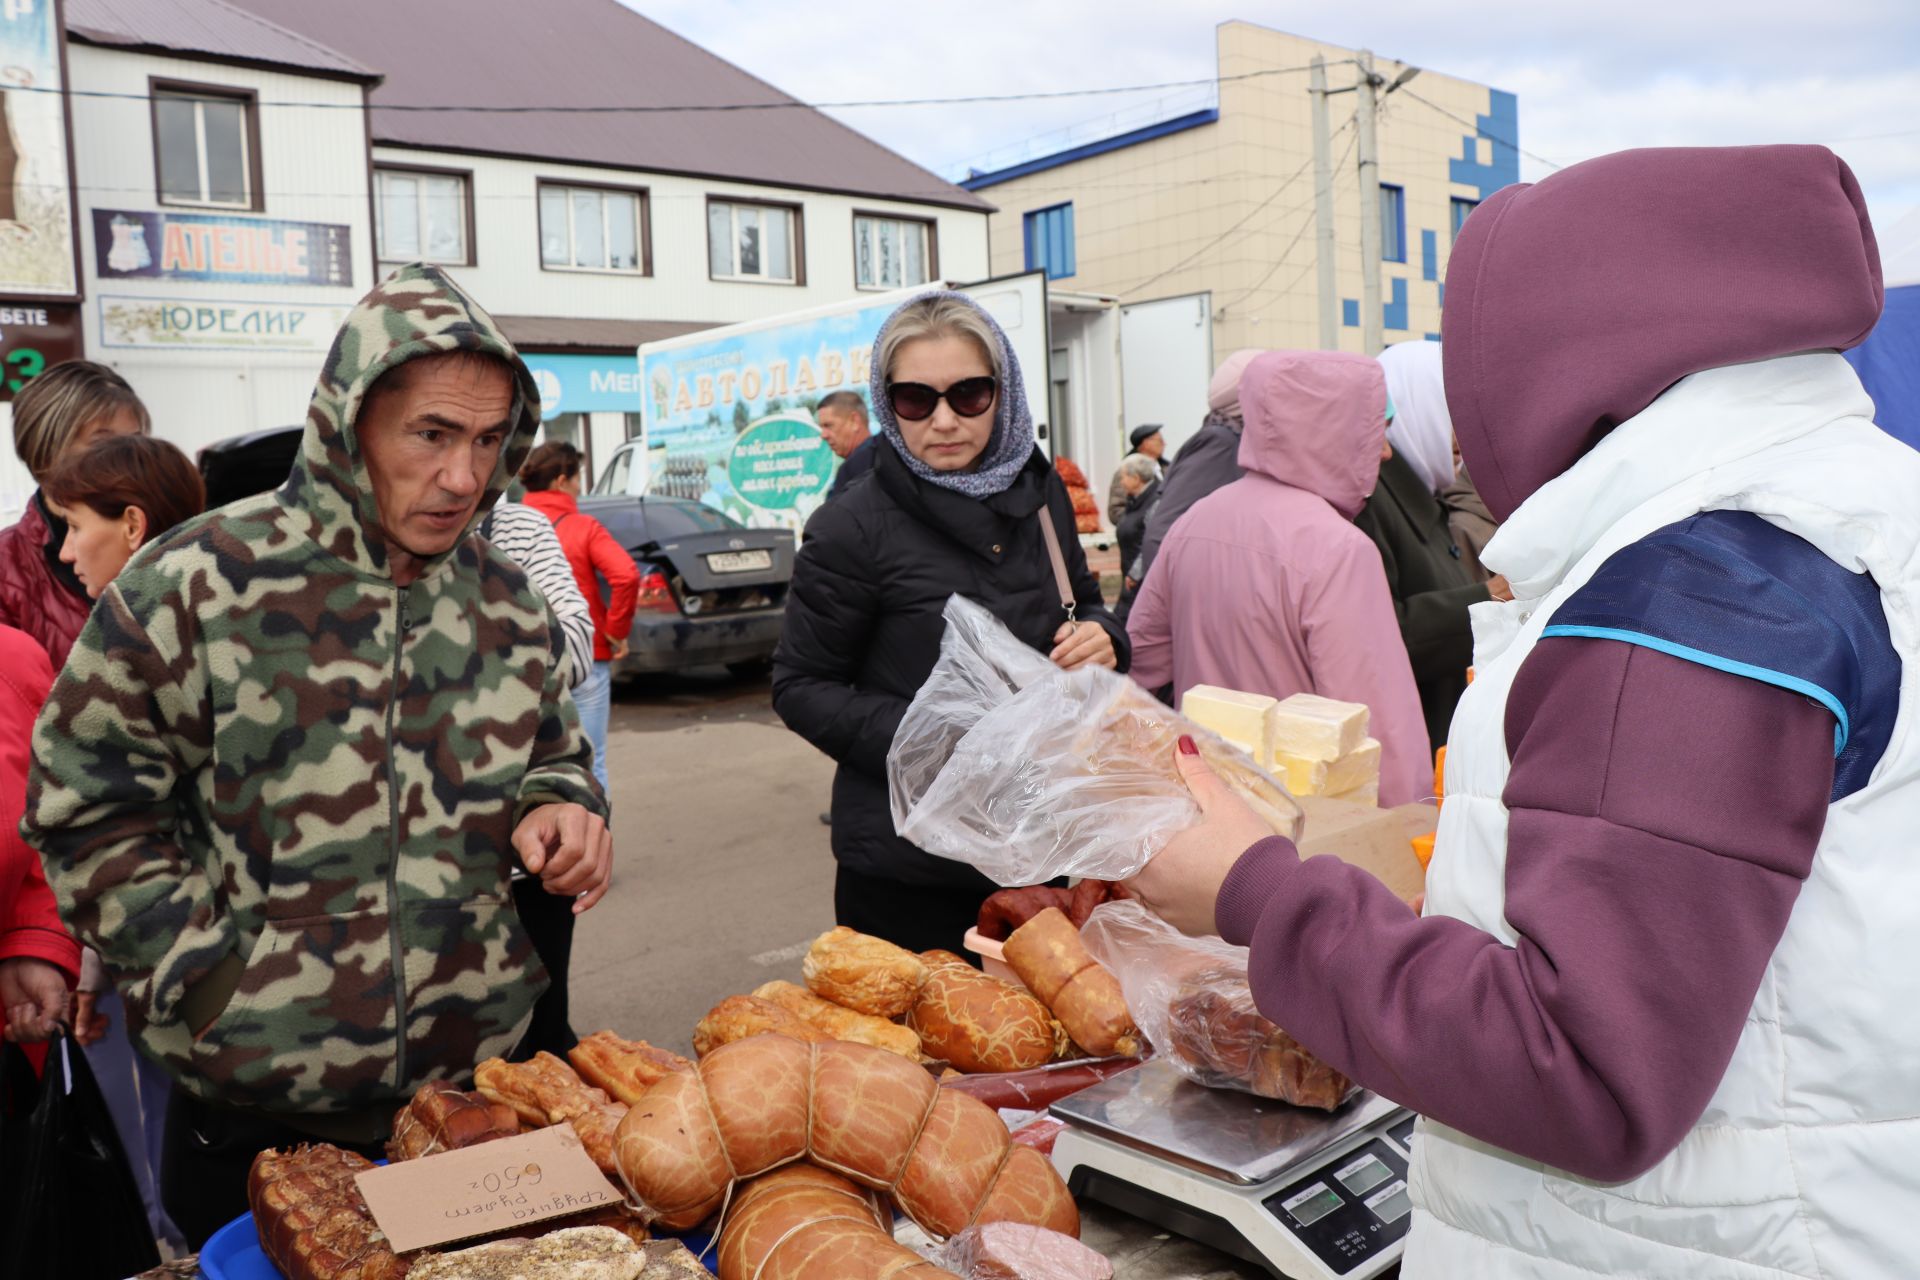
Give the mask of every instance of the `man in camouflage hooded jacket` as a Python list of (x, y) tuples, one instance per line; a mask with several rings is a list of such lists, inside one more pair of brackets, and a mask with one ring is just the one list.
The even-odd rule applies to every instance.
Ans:
[(583, 909), (604, 893), (610, 851), (604, 804), (569, 695), (562, 631), (520, 568), (473, 532), (527, 454), (540, 417), (530, 372), (487, 315), (438, 270), (409, 266), (365, 297), (337, 335), (310, 406), (301, 454), (285, 486), (194, 520), (142, 551), (103, 594), (37, 724), (25, 835), (41, 851), (65, 919), (114, 972), (138, 1044), (181, 1084), (169, 1117), (164, 1198), (194, 1242), (243, 1203), (245, 1165), (255, 1150), (310, 1134), (359, 1145), (378, 1140), (395, 1107), (427, 1079), (466, 1076), (480, 1059), (511, 1051), (546, 980), (507, 895), (514, 856)]

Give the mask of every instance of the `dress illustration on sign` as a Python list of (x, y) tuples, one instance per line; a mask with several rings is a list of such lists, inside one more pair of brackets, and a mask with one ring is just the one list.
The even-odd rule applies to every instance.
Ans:
[(728, 459), (728, 481), (741, 500), (762, 510), (785, 511), (815, 503), (832, 481), (836, 458), (809, 416), (780, 413), (752, 424), (736, 438)]
[(0, 293), (57, 296), (77, 293), (66, 112), (56, 8), (52, 3), (26, 4), (13, 0), (0, 6)]

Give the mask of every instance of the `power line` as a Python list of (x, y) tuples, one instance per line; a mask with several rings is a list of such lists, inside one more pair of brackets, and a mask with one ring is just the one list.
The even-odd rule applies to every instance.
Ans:
[[(1062, 90), (920, 98), (873, 99), (815, 102), (788, 99), (779, 101), (702, 104), (608, 104), (571, 105), (425, 104), (343, 101), (258, 100), (254, 105), (263, 107), (408, 113), (534, 114), (549, 115), (716, 113), (797, 110), (823, 111), (889, 107), (944, 106), (1108, 96), (1218, 85), (1307, 72), (1311, 67), (1298, 66), (1187, 80)], [(41, 93), (93, 99), (151, 101), (152, 94), (40, 86), (7, 86), (5, 92)], [(194, 96), (189, 93), (163, 96)]]
[(1453, 112), (1434, 103), (1402, 85), (1398, 92), (1472, 131), (1476, 136), (1483, 137), (1496, 144), (1505, 146), (1556, 171), (1565, 167), (1553, 161), (1520, 147), (1517, 142), (1488, 133), (1478, 122), (1469, 121)]
[[(1315, 224), (1316, 218), (1310, 217), (1304, 220), (1293, 238), (1275, 259), (1265, 275), (1253, 285), (1229, 301), (1221, 304), (1221, 310), (1237, 305), (1256, 294), (1284, 263), (1304, 235), (1306, 229)], [(1330, 175), (1338, 173), (1353, 151), (1358, 139), (1356, 133), (1349, 141), (1340, 158), (1331, 166)], [(1290, 293), (1307, 272), (1317, 266), (1317, 255), (1315, 260), (1311, 261), (1285, 286), (1279, 291), (1283, 296)]]
[[(1296, 181), (1314, 162), (1310, 155), (1307, 160), (1283, 181), (1264, 199), (1237, 222), (1179, 262), (1139, 283), (1120, 290), (1114, 290), (1115, 294), (1136, 294), (1170, 275), (1187, 267), (1222, 243), (1271, 204)], [(1343, 132), (1355, 123), (1356, 117), (1351, 119), (1337, 132)]]

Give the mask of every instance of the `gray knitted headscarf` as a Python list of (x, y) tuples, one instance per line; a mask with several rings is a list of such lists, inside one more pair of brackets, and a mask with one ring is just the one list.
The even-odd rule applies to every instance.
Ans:
[[(1018, 359), (1003, 331), (986, 310), (961, 292), (933, 290), (911, 299), (891, 315), (876, 336), (871, 365), (870, 384), (871, 403), (886, 438), (911, 471), (924, 481), (976, 498), (985, 498), (1008, 490), (1036, 447), (1034, 430)], [(974, 471), (937, 471), (910, 453), (887, 395), (887, 372), (880, 360), (886, 333), (904, 309), (936, 296), (958, 300), (979, 314), (999, 344), (1001, 368), (993, 431)]]

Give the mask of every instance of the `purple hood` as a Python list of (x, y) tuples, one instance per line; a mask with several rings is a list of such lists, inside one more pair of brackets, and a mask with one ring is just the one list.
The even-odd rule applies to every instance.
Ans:
[(1446, 397), (1464, 461), (1494, 518), (1507, 519), (1530, 494), (1571, 466), (1619, 423), (1637, 414), (1679, 379), (1702, 370), (1814, 349), (1845, 349), (1860, 343), (1878, 319), (1884, 297), (1878, 253), (1860, 189), (1847, 165), (1821, 145), (1780, 145), (1730, 148), (1662, 148), (1622, 152), (1574, 165), (1536, 184), (1509, 185), (1488, 198), (1464, 224), (1449, 263), (1443, 322)]

